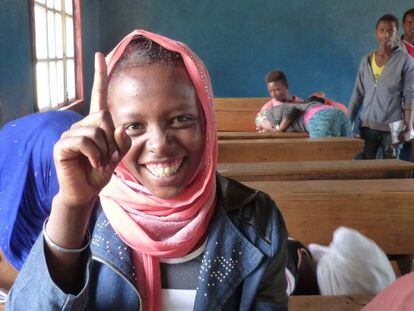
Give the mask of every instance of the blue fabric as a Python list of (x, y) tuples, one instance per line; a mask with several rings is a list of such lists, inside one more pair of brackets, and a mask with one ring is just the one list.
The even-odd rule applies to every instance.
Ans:
[(332, 107), (329, 109), (325, 109), (317, 111), (310, 119), (307, 125), (310, 138), (331, 137), (351, 137), (352, 135), (351, 125), (350, 121), (343, 111), (338, 108)]
[(58, 189), (58, 184), (53, 161), (53, 146), (63, 133), (75, 122), (79, 121), (83, 117), (72, 111), (52, 111), (43, 113), (36, 113), (8, 123), (0, 130), (0, 246), (5, 257), (19, 271), (42, 228), (44, 220), (50, 213), (51, 202)]

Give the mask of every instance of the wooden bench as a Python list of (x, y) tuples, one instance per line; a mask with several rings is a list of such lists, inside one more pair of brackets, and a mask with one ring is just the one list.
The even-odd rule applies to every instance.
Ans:
[(252, 182), (244, 182), (249, 186), (266, 192), (275, 200), (283, 215), (291, 236), (301, 241), (306, 245), (313, 243), (327, 245), (331, 242), (333, 231), (340, 226), (352, 227), (375, 241), (388, 255), (414, 255), (414, 182), (410, 179), (375, 179), (368, 180), (280, 181)]
[(260, 110), (264, 104), (268, 102), (271, 98), (261, 97), (217, 97), (215, 98), (214, 99), (214, 105), (215, 109), (231, 109), (246, 108)]
[(308, 137), (308, 133), (288, 132), (266, 132), (262, 133), (256, 132), (218, 132), (218, 139), (220, 140), (224, 140), (247, 139), (274, 139), (279, 138), (277, 139), (284, 138), (304, 138)]
[(218, 131), (246, 131), (255, 132), (255, 119), (262, 106), (270, 99), (267, 98), (214, 98), (214, 106)]
[(342, 311), (359, 311), (367, 304), (372, 300), (373, 296), (365, 295), (356, 295), (352, 296), (289, 296), (289, 311), (300, 311), (304, 310), (309, 311), (331, 311), (335, 310)]
[(352, 160), (363, 147), (363, 140), (354, 138), (338, 137), (330, 137), (328, 138), (308, 138), (286, 139), (255, 139), (233, 140), (221, 140), (217, 143), (219, 148), (218, 155), (218, 159), (219, 163), (247, 162), (275, 162), (298, 161), (312, 161), (335, 160)]
[(232, 163), (218, 163), (218, 169), (219, 173), (227, 177), (235, 179), (239, 181), (301, 180), (350, 179), (369, 179), (412, 178), (414, 169), (414, 163), (400, 160), (343, 160), (339, 161), (313, 161), (291, 162), (286, 162)]

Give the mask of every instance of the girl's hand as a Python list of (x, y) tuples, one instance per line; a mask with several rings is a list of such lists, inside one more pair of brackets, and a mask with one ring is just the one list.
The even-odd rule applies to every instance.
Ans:
[(266, 120), (263, 120), (261, 123), (261, 128), (260, 132), (268, 132), (273, 130), (273, 127), (270, 121)]
[(109, 181), (115, 168), (124, 155), (128, 152), (131, 142), (122, 126), (115, 128), (112, 118), (107, 108), (107, 88), (108, 80), (106, 63), (103, 54), (95, 53), (95, 73), (89, 115), (82, 120), (74, 124), (71, 129), (64, 133), (54, 148), (54, 158), (60, 189), (58, 195), (60, 202), (67, 206), (86, 206), (96, 198), (100, 191)]

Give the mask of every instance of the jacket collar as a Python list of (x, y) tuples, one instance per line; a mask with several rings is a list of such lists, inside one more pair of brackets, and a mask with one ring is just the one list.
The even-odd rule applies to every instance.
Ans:
[(255, 197), (258, 191), (250, 188), (240, 183), (230, 179), (224, 177), (217, 173), (217, 195), (222, 203), (222, 209), (226, 212), (230, 212), (234, 210), (238, 209), (250, 203)]

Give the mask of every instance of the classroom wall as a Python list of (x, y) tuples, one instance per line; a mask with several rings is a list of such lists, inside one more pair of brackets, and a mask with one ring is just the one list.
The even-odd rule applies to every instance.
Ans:
[(374, 32), (377, 18), (385, 13), (392, 12), (400, 18), (405, 10), (414, 6), (413, 0), (350, 0), (346, 1), (334, 0), (257, 1), (241, 0), (236, 2), (219, 0), (201, 1), (179, 0), (174, 1), (134, 0), (124, 0), (116, 5), (110, 0), (101, 0), (100, 5), (100, 47), (107, 52), (126, 34), (135, 28), (143, 28), (173, 37), (187, 43), (205, 62), (210, 71), (216, 96), (227, 97), (253, 97), (268, 96), (263, 81), (264, 75), (273, 68), (279, 68), (287, 73), (292, 93), (304, 97), (315, 91), (322, 90), (330, 97), (347, 104), (352, 92), (355, 76), (361, 57), (376, 46)]
[(28, 1), (22, 0), (1, 0), (0, 3), (0, 126), (6, 121), (30, 113), (34, 111), (32, 70), (31, 61), (31, 56), (29, 18), (29, 12)]
[[(285, 71), (289, 79), (291, 92), (304, 97), (317, 90), (323, 90), (329, 96), (346, 104), (350, 97), (358, 65), (362, 56), (375, 47), (374, 29), (377, 18), (386, 12), (392, 12), (400, 18), (403, 12), (410, 7), (414, 7), (412, 1), (404, 0), (355, 0), (341, 1), (337, 0), (255, 1), (241, 0), (237, 2), (213, 0), (207, 1), (125, 0), (121, 1), (101, 0), (82, 1), (83, 23), (83, 48), (85, 95), (88, 103), (93, 80), (93, 55), (96, 50), (107, 52), (126, 34), (136, 28), (145, 28), (186, 42), (205, 62), (210, 71), (216, 96), (227, 97), (268, 96), (263, 80), (264, 75), (273, 68), (279, 68)], [(1, 0), (0, 5), (0, 126), (6, 121), (33, 112), (34, 107), (28, 0)]]

